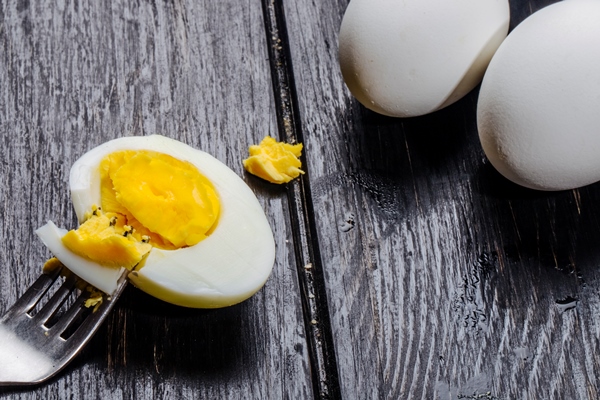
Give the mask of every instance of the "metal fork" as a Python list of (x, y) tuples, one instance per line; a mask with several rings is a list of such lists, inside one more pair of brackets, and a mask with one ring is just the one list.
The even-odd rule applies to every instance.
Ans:
[[(83, 305), (91, 294), (83, 289), (70, 308), (61, 315), (56, 315), (73, 291), (78, 290), (78, 283), (84, 281), (63, 267), (48, 272), (44, 272), (33, 284), (0, 319), (0, 386), (31, 385), (40, 383), (54, 376), (69, 363), (92, 337), (111, 310), (127, 284), (127, 270), (121, 275), (117, 289), (112, 296), (103, 295), (103, 300), (98, 309), (93, 311)], [(61, 275), (65, 276), (64, 282), (45, 304), (41, 306), (41, 300), (54, 283)], [(39, 311), (32, 315), (37, 304)]]

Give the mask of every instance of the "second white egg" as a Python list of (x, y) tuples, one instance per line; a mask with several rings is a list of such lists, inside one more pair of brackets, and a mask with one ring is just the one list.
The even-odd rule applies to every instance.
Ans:
[(567, 190), (600, 181), (600, 2), (596, 0), (566, 0), (548, 6), (533, 14), (516, 27), (500, 47), (490, 63), (481, 87), (478, 103), (477, 120), (480, 140), (484, 151), (493, 166), (507, 178), (520, 185), (539, 190)]

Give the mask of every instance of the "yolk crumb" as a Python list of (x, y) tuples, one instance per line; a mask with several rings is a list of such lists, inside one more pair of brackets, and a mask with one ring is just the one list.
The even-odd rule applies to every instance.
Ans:
[(191, 164), (158, 152), (125, 150), (109, 154), (100, 163), (101, 198), (102, 208), (94, 207), (85, 222), (76, 230), (69, 231), (62, 239), (63, 244), (75, 253), (104, 265), (131, 269), (140, 262), (153, 246), (165, 249), (174, 249), (195, 245), (210, 234), (215, 228), (220, 211), (219, 198), (211, 182)]
[(84, 305), (85, 307), (89, 308), (93, 307), (93, 312), (97, 311), (103, 302), (104, 298), (103, 297), (103, 293), (90, 285), (86, 287), (86, 291), (90, 292), (88, 299), (85, 300)]
[(293, 145), (288, 143), (278, 142), (270, 136), (266, 136), (259, 145), (253, 145), (249, 147), (249, 158), (243, 160), (244, 167), (248, 172), (272, 183), (280, 184), (289, 182), (305, 172), (300, 169), (301, 161), (299, 160), (303, 147), (301, 143)]

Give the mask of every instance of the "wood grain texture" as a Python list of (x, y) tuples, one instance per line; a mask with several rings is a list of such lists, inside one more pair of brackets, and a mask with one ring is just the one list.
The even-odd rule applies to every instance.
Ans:
[[(309, 350), (316, 335), (302, 313), (301, 301), (313, 307), (297, 276), (305, 259), (317, 258), (322, 269), (331, 321), (317, 327), (334, 339), (341, 396), (350, 399), (394, 398), (419, 399), (594, 399), (599, 397), (600, 302), (598, 184), (562, 193), (538, 193), (510, 185), (491, 168), (479, 146), (475, 123), (476, 91), (451, 107), (429, 116), (405, 120), (382, 117), (364, 109), (347, 92), (337, 65), (337, 33), (347, 2), (283, 1), (293, 70), (289, 70), (299, 110), (297, 125), (305, 142), (307, 175), (301, 180), (313, 204), (294, 204), (296, 185), (287, 191), (243, 174), (240, 161), (249, 145), (268, 133), (289, 132), (275, 112), (285, 94), (272, 87), (262, 5), (273, 1), (193, 1), (31, 2), (0, 2), (0, 201), (2, 213), (0, 251), (0, 314), (6, 309), (37, 275), (42, 261), (49, 255), (32, 233), (49, 218), (67, 228), (76, 225), (66, 189), (70, 164), (85, 151), (113, 137), (162, 133), (212, 153), (246, 179), (262, 202), (275, 233), (278, 257), (273, 274), (262, 291), (247, 302), (222, 310), (190, 310), (164, 304), (129, 287), (100, 333), (67, 370), (48, 384), (28, 389), (0, 389), (0, 399), (117, 398), (319, 398), (315, 369), (327, 362)], [(511, 1), (512, 27), (553, 0)]]
[[(340, 399), (338, 371), (337, 367), (323, 273), (323, 266), (314, 215), (314, 210), (309, 175), (304, 174), (286, 185), (290, 210), (290, 224), (292, 229), (299, 285), (301, 296), (310, 359), (314, 398), (327, 399)], [(264, 0), (263, 4), (267, 37), (279, 131), (279, 140), (289, 143), (304, 143), (302, 127), (300, 120), (291, 59), (285, 14), (282, 3), (271, 0)], [(306, 164), (305, 157), (300, 156), (302, 164)]]
[[(518, 188), (501, 178), (486, 160), (478, 142), (475, 120), (477, 90), (449, 108), (428, 116), (410, 119), (396, 119), (379, 116), (361, 107), (344, 86), (337, 62), (337, 34), (347, 2), (284, 1), (310, 180), (336, 350), (342, 396), (351, 399), (478, 399), (596, 399), (600, 394), (600, 326), (597, 321), (600, 302), (598, 287), (600, 275), (598, 200), (600, 193), (598, 184), (569, 192), (541, 193)], [(540, 8), (554, 1), (511, 1), (512, 27)]]
[(247, 146), (277, 131), (261, 7), (258, 1), (177, 1), (169, 2), (135, 1), (88, 2), (73, 1), (29, 2), (0, 2), (0, 209), (2, 213), (0, 251), (0, 314), (6, 310), (39, 273), (43, 261), (50, 255), (32, 232), (49, 219), (64, 227), (76, 226), (67, 188), (69, 167), (84, 152), (109, 139), (127, 135), (164, 134), (211, 153), (245, 178), (258, 195), (274, 230), (278, 255), (273, 274), (261, 292), (242, 304), (222, 310), (188, 310), (159, 302), (129, 287), (105, 325), (81, 355), (65, 371), (48, 384), (28, 389), (0, 389), (0, 399), (68, 398), (109, 399), (204, 398), (311, 398), (312, 394), (307, 347), (298, 290), (285, 191), (243, 174), (241, 159), (247, 154)]

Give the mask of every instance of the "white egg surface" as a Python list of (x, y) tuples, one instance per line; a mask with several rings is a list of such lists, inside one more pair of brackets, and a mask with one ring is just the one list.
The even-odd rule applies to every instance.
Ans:
[(510, 16), (508, 0), (352, 0), (346, 10), (341, 26), (339, 37), (339, 59), (342, 75), (351, 93), (366, 107), (380, 114), (397, 117), (409, 117), (427, 114), (448, 106), (463, 97), (479, 83), (492, 56), (507, 34)]
[[(206, 238), (192, 246), (169, 250), (153, 247), (145, 258), (127, 277), (137, 287), (151, 295), (168, 302), (186, 307), (207, 308), (223, 307), (238, 303), (250, 297), (263, 286), (270, 274), (274, 263), (275, 249), (273, 234), (262, 208), (252, 191), (231, 169), (210, 155), (180, 142), (158, 135), (142, 137), (124, 137), (107, 142), (91, 150), (74, 163), (70, 173), (70, 187), (73, 205), (79, 220), (83, 222), (92, 207), (101, 203), (101, 194), (99, 166), (102, 159), (108, 154), (122, 150), (147, 150), (159, 152), (192, 164), (212, 183), (220, 201), (220, 213), (215, 227)], [(70, 269), (89, 283), (110, 294), (114, 291), (122, 268), (111, 268), (93, 262), (75, 254), (64, 246), (60, 239), (66, 233), (50, 222), (36, 232), (55, 256)]]
[(579, 187), (600, 180), (600, 0), (566, 0), (546, 7), (530, 16), (513, 30), (492, 59), (483, 81), (479, 97), (477, 115), (479, 135), (483, 149), (493, 166), (507, 178), (525, 187), (541, 190), (561, 190)]

